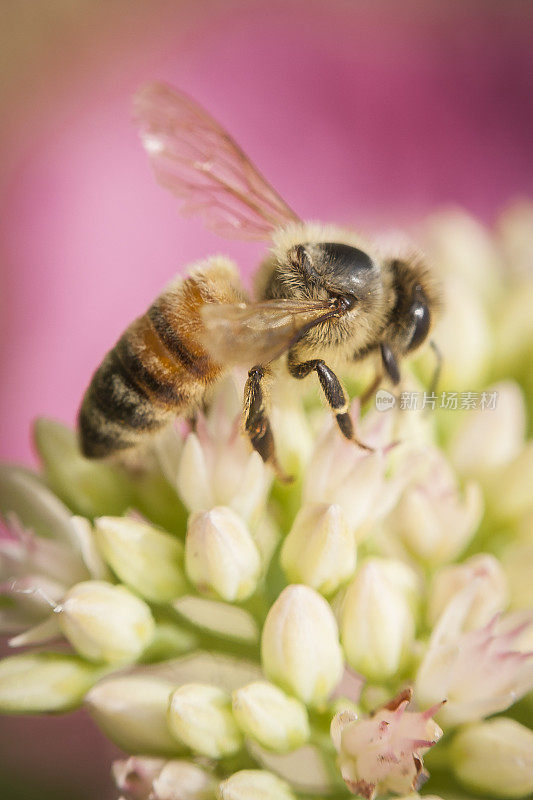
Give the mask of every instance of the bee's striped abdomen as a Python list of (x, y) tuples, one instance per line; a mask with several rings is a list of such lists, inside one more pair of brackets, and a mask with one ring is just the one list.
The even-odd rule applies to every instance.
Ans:
[(203, 269), (198, 270), (189, 278), (176, 282), (158, 297), (146, 314), (130, 325), (95, 373), (83, 400), (78, 421), (81, 449), (86, 456), (98, 458), (135, 445), (149, 433), (157, 431), (174, 416), (185, 415), (200, 405), (207, 387), (221, 375), (222, 368), (213, 362), (198, 340), (203, 328), (200, 310), (208, 302), (240, 302), (244, 296), (236, 282), (235, 269), (224, 259), (211, 259)]
[(134, 380), (119, 358), (118, 345), (107, 356), (94, 375), (83, 401), (78, 420), (82, 450), (88, 457), (102, 457), (117, 449), (122, 449), (132, 446), (143, 432), (157, 429), (162, 422), (149, 401), (149, 397), (142, 385)]

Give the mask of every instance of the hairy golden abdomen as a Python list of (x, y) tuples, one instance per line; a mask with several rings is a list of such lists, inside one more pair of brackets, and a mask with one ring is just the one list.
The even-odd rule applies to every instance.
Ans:
[(98, 458), (134, 446), (149, 433), (157, 431), (173, 417), (187, 415), (200, 405), (208, 386), (221, 376), (223, 368), (212, 361), (198, 340), (203, 327), (199, 309), (207, 302), (240, 302), (243, 296), (238, 286), (230, 285), (227, 274), (221, 282), (220, 265), (212, 265), (211, 270), (204, 270), (172, 286), (155, 301), (146, 314), (132, 323), (106, 357), (95, 373), (81, 405), (78, 422), (81, 449), (86, 456)]

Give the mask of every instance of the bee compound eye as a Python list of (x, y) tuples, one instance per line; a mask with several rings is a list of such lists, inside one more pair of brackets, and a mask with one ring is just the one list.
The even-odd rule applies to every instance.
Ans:
[(352, 295), (338, 295), (330, 293), (329, 297), (330, 297), (332, 308), (337, 314), (341, 315), (345, 314), (354, 306), (357, 301), (356, 297)]
[(430, 323), (430, 313), (426, 304), (422, 302), (418, 301), (411, 306), (410, 313), (411, 318), (414, 323), (413, 332), (407, 348), (409, 351), (414, 349), (420, 345), (425, 339), (429, 331)]
[(358, 301), (358, 298), (354, 295), (347, 295), (342, 298), (344, 303), (345, 310), (347, 311), (351, 309), (355, 306)]

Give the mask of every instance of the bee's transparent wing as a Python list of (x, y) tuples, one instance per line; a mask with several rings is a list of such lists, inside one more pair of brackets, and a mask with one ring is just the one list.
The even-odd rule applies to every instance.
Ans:
[(205, 110), (189, 97), (163, 84), (153, 83), (141, 88), (134, 98), (134, 115), (140, 129), (141, 138), (159, 182), (183, 200), (182, 212), (200, 214), (208, 228), (225, 237), (247, 239), (268, 239), (272, 229), (300, 220), (261, 175), (228, 133)]
[(206, 304), (202, 309), (202, 318), (206, 329), (201, 342), (214, 360), (229, 366), (236, 365), (252, 366), (256, 364), (266, 364), (278, 357), (295, 343), (313, 326), (334, 315), (330, 302), (310, 301), (272, 300), (250, 304)]

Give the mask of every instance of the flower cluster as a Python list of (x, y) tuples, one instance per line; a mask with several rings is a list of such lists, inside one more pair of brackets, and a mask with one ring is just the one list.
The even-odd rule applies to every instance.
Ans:
[[(281, 465), (295, 480), (280, 484), (240, 432), (238, 377), (229, 377), (192, 431), (179, 424), (158, 435), (133, 461), (91, 462), (80, 456), (73, 431), (42, 419), (34, 431), (42, 472), (4, 465), (0, 469), (0, 627), (12, 648), (29, 647), (0, 661), (0, 710), (5, 713), (60, 712), (83, 706), (103, 732), (127, 754), (112, 770), (122, 800), (293, 800), (298, 797), (417, 797), (425, 780), (434, 800), (468, 795), (523, 798), (533, 793), (533, 732), (523, 724), (531, 710), (533, 683), (533, 442), (526, 439), (532, 408), (533, 210), (523, 205), (502, 216), (493, 237), (461, 213), (431, 217), (420, 235), (442, 281), (447, 306), (434, 334), (444, 355), (443, 392), (498, 395), (492, 408), (416, 410), (396, 401), (387, 408), (351, 406), (355, 426), (369, 451), (344, 440), (312, 391), (312, 378), (301, 387), (275, 387), (272, 420)], [(432, 368), (427, 354), (405, 368), (402, 391), (424, 392)]]

